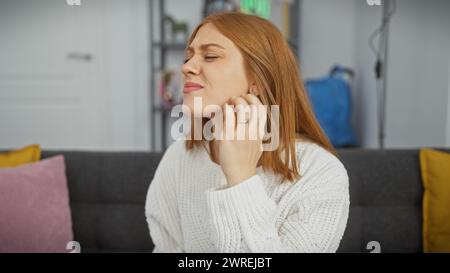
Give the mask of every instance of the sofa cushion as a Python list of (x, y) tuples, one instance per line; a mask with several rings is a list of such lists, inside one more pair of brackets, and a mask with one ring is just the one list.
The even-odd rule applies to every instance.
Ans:
[(5, 167), (13, 167), (28, 163), (36, 162), (36, 161), (40, 160), (41, 154), (41, 150), (39, 145), (31, 145), (20, 149), (12, 151), (4, 152), (0, 153), (0, 168)]
[(67, 243), (73, 240), (72, 228), (64, 161), (63, 156), (56, 156), (36, 163), (28, 164), (13, 168), (6, 168), (0, 169), (0, 252), (69, 252), (66, 249)]
[(422, 149), (420, 152), (421, 171), (424, 189), (423, 206), (423, 252), (450, 252), (450, 163), (450, 154), (429, 149)]

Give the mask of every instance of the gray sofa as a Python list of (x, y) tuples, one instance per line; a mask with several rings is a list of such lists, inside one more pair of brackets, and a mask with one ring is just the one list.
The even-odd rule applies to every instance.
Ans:
[[(80, 242), (82, 252), (151, 252), (153, 248), (144, 214), (144, 206), (147, 190), (162, 154), (147, 152), (95, 152), (73, 151), (43, 151), (43, 158), (62, 153), (65, 157), (75, 240)], [(337, 252), (370, 252), (366, 245), (371, 241), (379, 242), (382, 252), (422, 252), (421, 231), (422, 212), (421, 207), (423, 189), (421, 182), (418, 155), (418, 150), (369, 150), (348, 149), (339, 151), (339, 157), (346, 167), (350, 178), (350, 189), (351, 207), (346, 231)]]

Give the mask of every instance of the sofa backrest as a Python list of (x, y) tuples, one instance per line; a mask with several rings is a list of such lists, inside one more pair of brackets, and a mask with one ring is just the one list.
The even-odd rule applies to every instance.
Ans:
[(162, 157), (161, 153), (131, 152), (111, 152), (43, 151), (42, 156), (47, 157), (62, 153), (65, 158), (73, 225), (74, 239), (80, 243), (82, 252), (151, 252), (153, 247), (145, 217), (144, 207), (147, 191), (157, 166)]
[[(43, 151), (43, 158), (62, 153), (65, 156), (71, 203), (74, 234), (76, 240), (80, 242), (83, 252), (150, 252), (153, 248), (144, 214), (144, 207), (147, 190), (162, 154), (147, 152), (54, 152)], [(379, 243), (381, 252), (421, 252), (422, 246), (421, 236), (422, 224), (422, 188), (417, 150), (374, 150), (344, 149), (338, 151), (340, 159), (346, 167), (350, 180), (350, 194), (351, 204), (349, 218), (344, 236), (337, 252), (370, 252), (366, 245), (373, 240)]]
[(421, 238), (422, 222), (422, 197), (423, 189), (420, 176), (420, 168), (418, 156), (419, 150), (340, 150), (339, 156), (348, 172), (350, 184), (350, 200), (351, 204), (347, 228), (339, 248), (338, 252), (371, 252), (373, 248), (367, 249), (369, 242), (374, 241), (379, 244), (381, 252), (421, 252), (422, 244)]

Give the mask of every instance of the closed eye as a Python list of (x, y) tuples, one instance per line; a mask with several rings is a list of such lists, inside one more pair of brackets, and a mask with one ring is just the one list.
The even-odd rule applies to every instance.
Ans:
[(218, 58), (217, 56), (205, 56), (205, 59), (210, 60), (212, 60)]
[[(207, 60), (213, 60), (218, 58), (218, 56), (205, 56), (204, 58)], [(185, 59), (183, 63), (186, 64), (190, 59), (188, 58), (186, 59)]]

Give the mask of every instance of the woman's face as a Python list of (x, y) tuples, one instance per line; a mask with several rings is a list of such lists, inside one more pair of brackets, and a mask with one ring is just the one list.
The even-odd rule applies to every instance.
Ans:
[[(186, 52), (186, 61), (182, 68), (183, 76), (185, 85), (183, 99), (183, 104), (190, 108), (191, 112), (199, 114), (207, 105), (217, 105), (222, 106), (230, 98), (234, 96), (239, 96), (247, 92), (249, 86), (244, 67), (243, 57), (240, 51), (234, 43), (222, 34), (210, 23), (201, 27)], [(200, 97), (202, 100), (202, 109), (194, 109), (194, 97)], [(189, 87), (189, 83), (199, 84), (202, 87)]]

